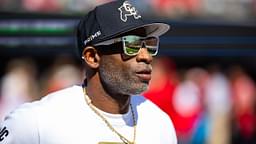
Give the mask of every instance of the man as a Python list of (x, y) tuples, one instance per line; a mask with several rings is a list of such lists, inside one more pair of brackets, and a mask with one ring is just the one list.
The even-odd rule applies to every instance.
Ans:
[(135, 8), (127, 1), (115, 1), (97, 7), (82, 19), (79, 24), (77, 30), (77, 40), (80, 55), (83, 59), (86, 71), (86, 79), (83, 86), (75, 86), (50, 94), (41, 100), (28, 104), (22, 106), (7, 116), (4, 122), (1, 126), (0, 136), (0, 143), (9, 144), (93, 144), (135, 144), (151, 143), (158, 144), (177, 144), (176, 135), (172, 123), (167, 115), (156, 106), (141, 96), (135, 96), (147, 89), (151, 76), (152, 67), (151, 63), (158, 50), (159, 37), (169, 29), (168, 25), (161, 23), (146, 23), (142, 21), (142, 17)]

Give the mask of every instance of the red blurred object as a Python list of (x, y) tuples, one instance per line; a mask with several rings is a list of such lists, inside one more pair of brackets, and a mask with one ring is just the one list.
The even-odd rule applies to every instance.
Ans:
[(24, 7), (25, 8), (30, 11), (38, 11), (49, 12), (56, 11), (61, 9), (61, 3), (59, 1), (55, 0), (22, 0), (22, 4)]
[(152, 3), (153, 7), (158, 11), (163, 12), (161, 13), (177, 12), (182, 12), (191, 13), (189, 14), (199, 11), (201, 8), (201, 0), (153, 0)]
[(233, 112), (234, 110), (233, 116), (235, 119), (235, 125), (238, 129), (238, 131), (241, 136), (242, 137), (246, 139), (252, 139), (255, 132), (256, 125), (255, 120), (256, 115), (254, 111), (255, 105), (255, 99), (256, 93), (255, 84), (253, 80), (240, 68), (237, 68), (233, 71), (235, 71), (232, 76), (232, 82), (233, 102)]
[(255, 125), (254, 120), (255, 117), (253, 113), (243, 113), (243, 114), (238, 117), (237, 116), (239, 128), (241, 131), (241, 132), (246, 139), (247, 139), (253, 136), (254, 128), (255, 128), (254, 125)]
[(153, 72), (152, 79), (150, 82), (149, 90), (144, 93), (144, 96), (160, 107), (163, 111), (167, 113), (172, 120), (178, 137), (180, 137), (183, 139), (190, 139), (198, 123), (198, 121), (202, 113), (202, 93), (201, 88), (203, 76), (199, 76), (198, 74), (200, 70), (196, 69), (191, 70), (186, 76), (189, 77), (185, 81), (179, 82), (179, 78), (178, 78), (176, 70), (175, 65), (170, 59), (166, 58), (155, 59), (153, 66)]
[(159, 58), (154, 61), (152, 77), (152, 79), (150, 82), (149, 89), (143, 95), (157, 105), (170, 116), (173, 112), (173, 108), (170, 106), (172, 102), (172, 96), (174, 92), (175, 87), (176, 87), (175, 81), (176, 76), (175, 65), (170, 59), (166, 58)]

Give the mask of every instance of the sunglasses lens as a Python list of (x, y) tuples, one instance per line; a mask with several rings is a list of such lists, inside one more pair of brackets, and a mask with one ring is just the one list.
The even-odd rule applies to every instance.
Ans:
[(141, 47), (130, 46), (126, 46), (125, 49), (127, 54), (130, 55), (135, 55), (139, 52), (140, 48)]
[(153, 56), (155, 56), (157, 54), (158, 50), (158, 38), (154, 37), (142, 38), (138, 36), (126, 36), (124, 37), (123, 38), (124, 50), (125, 54), (130, 55), (128, 56), (133, 56), (137, 54), (138, 54), (139, 50), (143, 47), (147, 48), (149, 53)]
[(125, 36), (124, 38), (123, 36), (124, 48), (124, 52), (128, 55), (132, 56), (137, 54), (139, 52), (140, 48), (140, 43), (141, 45), (140, 38), (137, 36)]
[(145, 40), (146, 48), (147, 48), (149, 53), (153, 56), (155, 56), (157, 54), (158, 50), (158, 39), (155, 37), (150, 37)]

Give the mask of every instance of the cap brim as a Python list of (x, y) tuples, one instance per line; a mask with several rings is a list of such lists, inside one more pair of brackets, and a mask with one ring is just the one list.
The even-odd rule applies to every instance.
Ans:
[(166, 33), (170, 28), (171, 27), (167, 24), (163, 23), (148, 23), (143, 25), (142, 25), (128, 29), (129, 30), (124, 30), (122, 33), (122, 34), (125, 33), (136, 30), (136, 29), (145, 28), (146, 31), (146, 35), (149, 36), (156, 36), (158, 37)]
[(104, 41), (105, 41), (115, 38), (119, 37), (121, 35), (134, 30), (142, 28), (145, 28), (146, 32), (146, 36), (154, 36), (158, 37), (166, 33), (170, 28), (171, 27), (167, 24), (163, 23), (147, 23), (145, 24), (133, 27), (132, 28), (130, 27), (127, 28), (122, 30), (122, 31), (116, 33), (116, 34), (108, 36), (103, 37), (93, 44), (95, 45)]
[(149, 24), (146, 24), (142, 26), (141, 26), (137, 28), (142, 28), (143, 26), (146, 30), (147, 35), (150, 36), (160, 36), (166, 33), (170, 28), (171, 27), (167, 24), (163, 23), (153, 23)]

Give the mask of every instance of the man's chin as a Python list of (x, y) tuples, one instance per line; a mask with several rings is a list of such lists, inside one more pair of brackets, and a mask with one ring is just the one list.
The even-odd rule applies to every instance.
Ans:
[(132, 95), (139, 95), (144, 92), (148, 89), (148, 84), (144, 84), (142, 85), (137, 87), (129, 94)]

